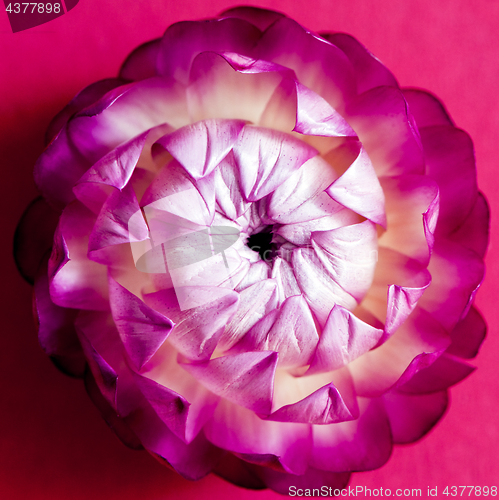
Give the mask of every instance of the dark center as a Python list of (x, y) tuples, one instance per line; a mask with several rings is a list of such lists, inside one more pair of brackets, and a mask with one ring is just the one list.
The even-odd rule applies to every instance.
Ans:
[(246, 245), (252, 250), (258, 253), (262, 259), (266, 262), (271, 263), (274, 259), (277, 247), (272, 241), (273, 236), (272, 231), (272, 227), (269, 227), (258, 233), (255, 233), (249, 236), (247, 240)]

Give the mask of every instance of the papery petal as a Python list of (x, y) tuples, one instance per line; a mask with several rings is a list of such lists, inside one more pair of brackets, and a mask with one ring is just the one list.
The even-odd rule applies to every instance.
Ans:
[(333, 108), (328, 103), (325, 99), (303, 85), (297, 82), (296, 85), (297, 110), (295, 131), (303, 134), (325, 136), (345, 136), (354, 137), (356, 134), (344, 118)]
[(337, 202), (380, 225), (386, 227), (385, 202), (384, 194), (370, 159), (365, 150), (362, 147), (358, 156), (345, 173), (340, 177), (327, 189), (327, 193)]
[(185, 398), (168, 388), (146, 377), (139, 374), (135, 374), (135, 380), (142, 393), (159, 417), (176, 436), (185, 441), (186, 425), (187, 415), (189, 411), (190, 404)]
[(222, 12), (219, 17), (222, 18), (236, 18), (245, 20), (257, 27), (262, 31), (266, 30), (273, 23), (285, 16), (283, 14), (271, 10), (247, 6), (237, 7), (231, 8)]
[(244, 122), (240, 120), (218, 120), (212, 119), (196, 123), (182, 128), (177, 131), (163, 137), (157, 142), (173, 155), (192, 177), (197, 180), (211, 173), (229, 152), (237, 140), (244, 126)]
[(366, 353), (349, 364), (349, 369), (352, 375), (356, 391), (359, 396), (375, 397), (381, 395), (394, 385), (404, 374), (415, 358), (418, 362), (411, 367), (411, 375), (429, 363), (435, 360), (450, 344), (450, 339), (441, 325), (426, 312), (417, 306), (410, 316), (384, 344)]
[(414, 118), (419, 129), (427, 127), (442, 125), (453, 125), (453, 122), (444, 106), (437, 97), (424, 90), (412, 88), (403, 88), (402, 91), (409, 106), (410, 111)]
[(328, 101), (335, 110), (342, 114), (343, 103), (348, 101), (355, 86), (352, 66), (345, 55), (340, 49), (307, 31), (294, 21), (288, 18), (281, 18), (271, 25), (264, 33), (258, 43), (256, 49), (259, 59), (275, 62), (291, 69), (296, 73), (298, 81)]
[(256, 416), (254, 412), (225, 400), (222, 400), (216, 410), (212, 419), (206, 424), (204, 431), (208, 439), (216, 445), (224, 449), (241, 454), (244, 459), (264, 465), (281, 466), (288, 472), (301, 475), (307, 468), (311, 449), (311, 435), (310, 426), (305, 424), (265, 421)]
[(312, 233), (311, 243), (317, 256), (333, 278), (342, 288), (360, 302), (372, 283), (378, 255), (375, 225), (369, 221), (364, 222), (323, 232), (319, 231)]
[(393, 249), (418, 260), (423, 264), (428, 264), (434, 243), (434, 234), (439, 214), (439, 190), (437, 184), (431, 179), (421, 176), (406, 175), (402, 176), (380, 179), (385, 194), (388, 225), (387, 231), (378, 239), (380, 245)]
[(79, 152), (90, 161), (94, 163), (122, 143), (131, 139), (156, 126), (168, 122), (172, 127), (176, 128), (186, 125), (190, 122), (188, 115), (184, 88), (176, 82), (165, 78), (155, 77), (119, 88), (119, 92), (111, 92), (105, 95), (95, 106), (80, 113), (68, 124), (68, 136)]
[(357, 78), (357, 91), (359, 94), (376, 87), (383, 86), (387, 86), (398, 87), (397, 81), (393, 75), (378, 59), (353, 37), (344, 33), (321, 33), (321, 36), (339, 48), (346, 54), (354, 69)]
[(52, 302), (49, 293), (49, 284), (46, 265), (41, 265), (34, 284), (34, 300), (33, 307), (38, 326), (38, 339), (44, 352), (51, 357), (57, 367), (66, 373), (80, 377), (84, 374), (86, 362), (80, 343), (75, 330), (74, 322), (79, 310), (60, 307)]
[(471, 250), (449, 241), (445, 242), (436, 240), (433, 255), (428, 268), (432, 276), (432, 284), (426, 291), (419, 303), (422, 307), (431, 313), (448, 331), (452, 330), (470, 305), (478, 287), (483, 280), (484, 272), (484, 265), (482, 259)]
[(240, 19), (229, 19), (213, 20), (200, 23), (196, 22), (180, 22), (169, 27), (162, 38), (158, 57), (157, 68), (159, 74), (173, 78), (185, 84), (188, 82), (189, 71), (193, 60), (199, 53), (208, 51), (216, 53), (225, 52), (234, 52), (248, 56), (252, 56), (253, 46), (261, 35), (261, 31), (250, 23)]
[(322, 333), (309, 369), (307, 373), (314, 373), (335, 370), (349, 363), (370, 350), (375, 347), (383, 334), (383, 330), (378, 329), (366, 324), (349, 311), (341, 306), (335, 305), (332, 310), (323, 329)]
[(206, 360), (211, 357), (226, 326), (237, 311), (239, 303), (239, 295), (235, 292), (226, 288), (210, 287), (194, 287), (188, 292), (194, 299), (194, 303), (199, 305), (184, 311), (179, 310), (176, 296), (173, 289), (159, 291), (145, 296), (146, 303), (154, 308), (154, 310), (161, 311), (176, 323), (169, 337), (169, 342), (182, 354), (192, 360)]
[(172, 331), (174, 325), (172, 321), (149, 307), (141, 300), (127, 290), (110, 277), (109, 282), (111, 311), (124, 346), (133, 363), (140, 369), (154, 354)]
[(229, 355), (211, 360), (200, 364), (183, 364), (184, 369), (192, 374), (207, 388), (219, 396), (258, 413), (266, 414), (270, 412), (272, 402), (273, 380), (278, 358), (278, 353), (271, 351), (249, 352), (239, 354)]
[(474, 306), (471, 306), (465, 317), (460, 320), (450, 334), (451, 338), (451, 344), (446, 352), (452, 355), (467, 359), (474, 358), (478, 353), (480, 347), (487, 333), (487, 326), (482, 316)]
[(220, 340), (219, 347), (225, 350), (231, 347), (254, 325), (263, 317), (277, 306), (277, 282), (273, 279), (266, 279), (248, 287), (241, 291), (239, 295), (239, 305), (238, 310), (227, 325), (225, 331)]
[(456, 230), (447, 237), (449, 239), (473, 251), (483, 258), (485, 255), (487, 247), (489, 243), (490, 221), (490, 211), (488, 203), (483, 194), (479, 192), (474, 206), (468, 216)]
[(416, 125), (410, 113), (402, 92), (398, 88), (384, 86), (375, 88), (361, 94), (357, 98), (348, 109), (346, 118), (356, 132), (366, 151), (378, 176), (388, 175), (392, 176), (404, 174), (423, 174), (425, 166), (422, 146)]
[(392, 443), (391, 432), (387, 415), (382, 402), (378, 399), (359, 398), (359, 405), (361, 413), (358, 419), (329, 425), (313, 425), (313, 439), (314, 445), (310, 465), (318, 469), (339, 472), (347, 470), (369, 470), (380, 467), (388, 460), (392, 450)]
[(293, 251), (292, 258), (292, 263), (295, 275), (299, 286), (311, 309), (321, 325), (325, 325), (328, 316), (335, 304), (352, 309), (357, 305), (355, 298), (344, 290), (335, 281), (328, 271), (322, 264), (313, 250), (301, 248)]
[(411, 379), (404, 383), (397, 386), (399, 392), (413, 394), (425, 394), (432, 393), (444, 390), (451, 386), (456, 384), (472, 373), (476, 368), (471, 366), (455, 357), (445, 353), (429, 366), (417, 372)]
[(47, 203), (42, 197), (38, 197), (30, 204), (23, 214), (16, 229), (14, 237), (14, 256), (18, 270), (28, 283), (33, 284), (39, 268), (46, 254), (51, 250), (53, 242), (53, 238), (58, 222), (59, 214), (52, 208)]
[(447, 235), (457, 228), (471, 211), (476, 202), (478, 190), (477, 185), (474, 149), (471, 139), (467, 133), (452, 126), (435, 126), (421, 129), (421, 139), (424, 149), (427, 167), (427, 175), (438, 183), (441, 201), (441, 208), (436, 232)]
[(440, 419), (447, 408), (448, 402), (448, 397), (445, 391), (422, 395), (414, 395), (402, 394), (397, 391), (391, 391), (384, 394), (382, 398), (389, 421), (394, 443), (399, 444), (406, 444), (414, 442), (424, 436), (436, 423)]
[(142, 80), (153, 77), (157, 75), (156, 67), (156, 63), (159, 51), (161, 40), (160, 38), (144, 43), (132, 51), (121, 66), (119, 74), (122, 79), (134, 81)]
[(232, 348), (232, 352), (261, 351), (271, 350), (279, 353), (279, 366), (283, 367), (307, 365), (319, 339), (314, 320), (309, 307), (301, 295), (286, 298), (278, 313), (273, 311), (263, 318), (247, 332), (245, 336)]

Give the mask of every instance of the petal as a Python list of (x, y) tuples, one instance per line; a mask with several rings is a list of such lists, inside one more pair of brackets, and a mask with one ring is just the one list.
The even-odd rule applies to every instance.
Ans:
[(314, 445), (310, 465), (318, 469), (336, 472), (353, 470), (360, 471), (378, 468), (388, 460), (392, 450), (392, 438), (388, 419), (382, 402), (377, 399), (371, 399), (359, 398), (360, 415), (358, 419), (329, 425), (313, 425), (313, 439)]
[(447, 238), (473, 251), (483, 258), (484, 257), (489, 243), (490, 221), (490, 210), (486, 199), (483, 194), (479, 191), (477, 199), (473, 208), (469, 214), (459, 227), (452, 233)]
[(416, 125), (401, 91), (394, 87), (383, 86), (372, 89), (358, 96), (348, 109), (346, 118), (356, 132), (366, 151), (378, 176), (388, 175), (392, 176), (404, 174), (423, 174), (425, 166), (422, 147)]
[(433, 247), (435, 229), (439, 215), (439, 190), (437, 185), (433, 180), (423, 176), (406, 175), (402, 176), (380, 179), (386, 197), (387, 230), (379, 239), (380, 245), (397, 251), (419, 261), (424, 265), (428, 264)]
[(377, 176), (370, 159), (365, 150), (361, 148), (359, 155), (343, 175), (333, 182), (333, 184), (327, 189), (327, 193), (337, 202), (380, 225), (386, 227), (385, 202), (384, 195)]
[(196, 180), (206, 176), (212, 172), (233, 147), (244, 125), (242, 120), (221, 120), (211, 119), (189, 125), (161, 138), (157, 142), (173, 155), (191, 176)]
[(482, 316), (476, 308), (472, 306), (465, 317), (461, 319), (451, 333), (451, 344), (446, 352), (452, 355), (467, 359), (475, 357), (487, 333), (487, 326)]
[(217, 466), (212, 472), (225, 480), (244, 488), (257, 490), (266, 488), (266, 486), (250, 468), (248, 462), (237, 457), (231, 453), (227, 452), (222, 458)]
[(211, 52), (203, 52), (194, 59), (191, 68), (187, 90), (187, 97), (189, 110), (192, 121), (196, 121), (216, 118), (244, 120), (248, 122), (259, 123), (268, 104), (282, 80), (283, 76), (279, 71), (279, 66), (266, 65), (262, 68), (252, 66), (260, 61), (228, 53), (221, 55)]
[(355, 72), (357, 83), (357, 91), (359, 94), (376, 87), (383, 86), (387, 86), (398, 87), (397, 81), (393, 75), (378, 59), (353, 37), (344, 33), (321, 33), (321, 36), (333, 44), (345, 53), (352, 65)]
[(325, 325), (307, 374), (336, 370), (356, 359), (363, 354), (375, 347), (383, 334), (383, 330), (375, 328), (363, 322), (346, 309), (340, 306), (335, 305), (332, 310)]
[(349, 369), (352, 375), (357, 394), (361, 396), (374, 397), (381, 395), (393, 386), (404, 374), (415, 358), (417, 362), (411, 370), (411, 374), (431, 362), (448, 347), (450, 341), (447, 334), (440, 324), (421, 308), (417, 307), (410, 316), (384, 344), (366, 353), (349, 364)]
[(319, 231), (312, 233), (311, 243), (318, 257), (336, 283), (360, 302), (372, 283), (378, 255), (376, 226), (371, 221), (365, 221), (361, 223), (342, 227), (325, 232)]
[(95, 106), (80, 113), (68, 124), (68, 134), (70, 139), (79, 152), (90, 161), (94, 163), (122, 143), (131, 139), (154, 127), (168, 122), (172, 127), (176, 128), (186, 125), (190, 122), (188, 115), (184, 88), (174, 81), (165, 78), (155, 77), (119, 88), (120, 92), (112, 92), (105, 95)]
[[(169, 342), (182, 354), (192, 360), (207, 360), (211, 357), (226, 326), (237, 310), (239, 302), (239, 295), (235, 292), (226, 288), (210, 287), (195, 287), (190, 292), (198, 306), (183, 311), (179, 310), (176, 296), (173, 289), (159, 291), (145, 296), (146, 303), (172, 320), (175, 324), (169, 338)], [(198, 299), (200, 294), (206, 295), (206, 298)]]
[(123, 344), (133, 363), (140, 369), (154, 354), (172, 331), (174, 325), (169, 319), (147, 306), (144, 302), (120, 285), (113, 279), (109, 277), (110, 300), (111, 310)]
[(322, 97), (298, 82), (297, 81), (296, 88), (297, 110), (295, 132), (308, 135), (331, 136), (345, 136), (354, 137), (356, 134), (344, 118)]
[(438, 183), (441, 201), (440, 215), (437, 226), (437, 232), (447, 235), (457, 228), (464, 221), (475, 205), (478, 191), (477, 186), (474, 148), (468, 133), (451, 126), (435, 126), (421, 129), (421, 137), (427, 164), (427, 175)]
[(108, 92), (127, 83), (122, 78), (108, 78), (96, 82), (88, 86), (78, 93), (53, 119), (49, 125), (46, 132), (46, 144), (48, 144), (59, 134), (61, 130), (72, 117), (74, 115), (85, 108), (94, 104)]
[(42, 197), (38, 197), (30, 203), (23, 214), (18, 224), (14, 237), (14, 256), (18, 270), (28, 283), (33, 284), (39, 268), (45, 255), (50, 251), (52, 247), (54, 234), (58, 223), (59, 215), (54, 209), (50, 207)]
[(325, 325), (328, 315), (336, 303), (348, 309), (353, 309), (357, 304), (356, 300), (348, 293), (341, 288), (320, 261), (316, 254), (312, 249), (301, 248), (293, 251), (292, 256), (292, 263), (295, 276), (304, 296), (313, 312), (321, 325)]
[(204, 429), (207, 438), (216, 445), (224, 449), (240, 454), (243, 459), (254, 463), (263, 462), (264, 465), (281, 466), (288, 472), (295, 474), (302, 474), (307, 468), (310, 455), (311, 437), (310, 426), (305, 424), (265, 421), (256, 416), (254, 412), (223, 399), (218, 406), (212, 418), (206, 425)]
[(448, 397), (446, 391), (436, 392), (432, 394), (414, 395), (402, 394), (396, 391), (390, 391), (382, 397), (389, 421), (394, 443), (399, 444), (408, 444), (416, 441), (425, 435), (438, 421), (442, 416), (447, 408), (448, 402)]
[(300, 294), (286, 299), (278, 312), (274, 310), (262, 319), (248, 331), (244, 337), (232, 348), (232, 352), (261, 351), (271, 350), (279, 353), (279, 366), (283, 367), (302, 366), (308, 364), (309, 360), (315, 349), (319, 338), (313, 317), (307, 304)]
[(442, 391), (464, 379), (473, 372), (475, 368), (453, 356), (443, 353), (436, 361), (426, 368), (419, 371), (408, 381), (397, 386), (399, 392), (412, 394), (427, 394)]
[(147, 377), (138, 374), (134, 374), (135, 381), (143, 394), (158, 416), (176, 436), (185, 441), (187, 415), (188, 415), (190, 404), (186, 399), (177, 393)]
[(235, 52), (243, 55), (250, 56), (254, 45), (261, 35), (261, 31), (247, 21), (227, 18), (227, 19), (198, 22), (182, 22), (174, 24), (167, 29), (161, 40), (161, 44), (158, 56), (157, 68), (159, 74), (173, 78), (182, 83), (187, 84), (192, 61), (200, 52)]
[(285, 16), (283, 14), (271, 10), (247, 6), (237, 7), (231, 8), (222, 12), (219, 17), (222, 18), (236, 18), (245, 20), (252, 24), (262, 31), (266, 30), (268, 27), (276, 21)]
[(145, 43), (133, 50), (128, 56), (122, 65), (119, 72), (120, 78), (131, 81), (145, 80), (145, 79), (153, 77), (157, 75), (156, 67), (156, 63), (160, 46), (161, 39), (159, 38)]
[(265, 31), (256, 48), (258, 58), (277, 63), (294, 71), (299, 82), (317, 94), (321, 96), (337, 111), (341, 114), (344, 103), (348, 101), (355, 89), (353, 69), (345, 54), (338, 48), (321, 38), (307, 31), (293, 20), (284, 17), (276, 21)]
[(427, 127), (443, 125), (454, 125), (444, 106), (439, 99), (427, 91), (413, 88), (403, 88), (402, 91), (407, 102), (411, 113), (413, 115), (417, 125), (420, 130), (424, 127)]
[(271, 351), (249, 352), (224, 356), (199, 364), (183, 364), (184, 369), (193, 375), (208, 389), (219, 396), (253, 411), (257, 413), (268, 414), (271, 410), (274, 375), (278, 358), (278, 353)]

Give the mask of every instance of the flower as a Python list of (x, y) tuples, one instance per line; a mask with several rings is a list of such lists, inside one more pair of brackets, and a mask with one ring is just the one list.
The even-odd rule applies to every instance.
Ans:
[(342, 488), (352, 472), (380, 467), (389, 457), (394, 443), (414, 442), (431, 428), (447, 408), (447, 389), (473, 370), (464, 360), (475, 355), (486, 332), (483, 319), (471, 303), (483, 277), (483, 259), (488, 237), (488, 207), (477, 187), (473, 147), (468, 135), (455, 127), (439, 100), (424, 91), (400, 88), (391, 73), (353, 38), (343, 34), (314, 35), (281, 14), (250, 8), (228, 10), (218, 20), (174, 24), (163, 37), (137, 48), (124, 63), (119, 78), (100, 81), (86, 88), (55, 118), (48, 131), (49, 145), (36, 164), (35, 177), (43, 197), (28, 207), (16, 234), (17, 259), (21, 272), (34, 282), (40, 344), (64, 372), (84, 377), (88, 393), (118, 435), (130, 446), (142, 447), (186, 477), (195, 480), (212, 471), (239, 485), (287, 493), (289, 486)]

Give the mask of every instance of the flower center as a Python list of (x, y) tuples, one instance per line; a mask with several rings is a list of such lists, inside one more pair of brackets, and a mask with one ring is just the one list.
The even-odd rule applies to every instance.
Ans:
[(266, 226), (264, 229), (257, 233), (251, 234), (248, 238), (246, 244), (248, 248), (260, 255), (261, 259), (270, 265), (273, 261), (277, 253), (277, 245), (273, 241), (273, 226)]

